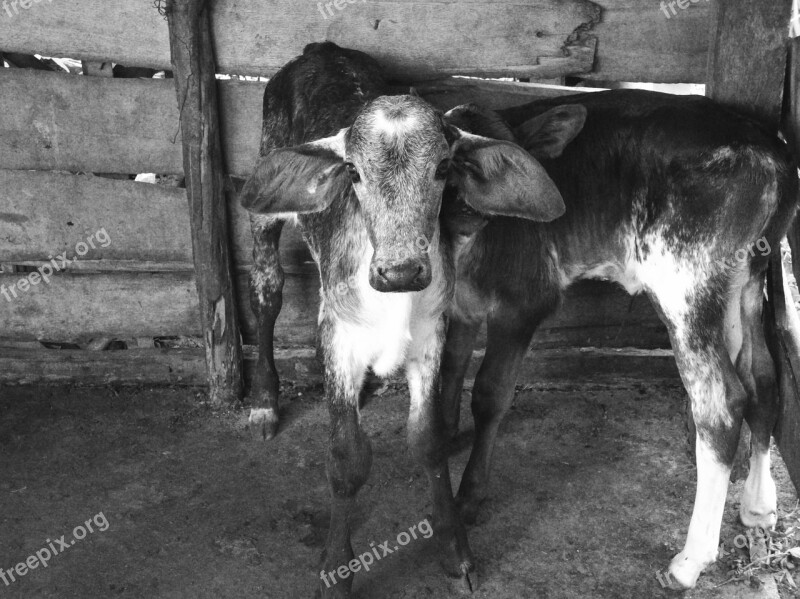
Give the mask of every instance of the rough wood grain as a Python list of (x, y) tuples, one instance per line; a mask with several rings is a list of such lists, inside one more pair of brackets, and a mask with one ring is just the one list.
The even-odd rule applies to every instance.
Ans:
[[(110, 239), (106, 248), (99, 244), (80, 261), (70, 265), (70, 270), (192, 270), (192, 257), (188, 202), (185, 189), (153, 184), (111, 180), (90, 175), (72, 175), (62, 173), (0, 170), (0, 263), (26, 265), (40, 263), (64, 251), (72, 258), (75, 254), (75, 245), (102, 230)], [(248, 214), (234, 197), (229, 197), (234, 264), (242, 268), (252, 263), (252, 238)], [(311, 259), (305, 243), (296, 228), (286, 226), (281, 245), (282, 259), (289, 269), (308, 263)]]
[(603, 81), (635, 81), (661, 83), (705, 83), (709, 34), (711, 23), (709, 1), (703, 0), (688, 3), (686, 8), (667, 18), (660, 8), (660, 0), (596, 0), (602, 9), (601, 22), (590, 32), (598, 38), (595, 66), (592, 72), (581, 77)]
[[(70, 76), (66, 74), (0, 69), (0, 103), (5, 107), (0, 113), (0, 165), (7, 169), (60, 170), (78, 172), (179, 174), (183, 172), (181, 139), (172, 80), (119, 79)], [(250, 176), (258, 153), (264, 83), (233, 80), (218, 81), (222, 141), (227, 173), (243, 177)], [(474, 79), (457, 78), (417, 85), (434, 104), (444, 110), (465, 102), (487, 102), (494, 107), (506, 107), (524, 103), (536, 98), (582, 91), (507, 82), (484, 82)]]
[(183, 159), (190, 216), (191, 234), (200, 317), (205, 345), (210, 399), (215, 405), (241, 400), (244, 391), (241, 343), (228, 230), (227, 202), (219, 125), (215, 58), (213, 53), (209, 2), (205, 0), (168, 0), (167, 5), (171, 54), (182, 135)]
[[(83, 384), (160, 384), (205, 385), (205, 370), (202, 350), (184, 349), (136, 349), (96, 352), (76, 350), (21, 349), (0, 347), (0, 384), (71, 383), (78, 380)], [(519, 384), (565, 381), (615, 385), (634, 384), (640, 381), (680, 384), (671, 350), (638, 350), (632, 349), (606, 350), (594, 348), (571, 348), (555, 350), (533, 350), (527, 354), (520, 369)], [(284, 381), (300, 384), (318, 384), (322, 382), (321, 370), (313, 348), (278, 349), (275, 353), (277, 365)], [(254, 348), (246, 346), (244, 364), (245, 380), (251, 381), (256, 359)], [(479, 350), (474, 355), (466, 383), (468, 388), (483, 356)]]
[[(0, 275), (0, 322), (4, 323), (0, 336), (11, 339), (66, 341), (85, 336), (140, 337), (147, 336), (197, 336), (202, 334), (192, 273), (141, 273), (69, 274), (52, 277), (49, 283), (33, 286), (7, 302), (1, 290), (17, 283), (24, 275)], [(670, 346), (665, 329), (644, 296), (630, 297), (617, 287), (606, 283), (592, 281), (579, 284), (571, 288), (559, 313), (544, 322), (534, 338), (534, 347), (588, 346), (662, 348)], [(284, 308), (277, 322), (276, 341), (278, 345), (314, 345), (316, 337), (319, 279), (315, 272), (286, 275)], [(243, 339), (249, 344), (255, 341), (255, 322), (247, 300), (247, 274), (240, 274), (236, 280)]]
[[(782, 132), (794, 154), (795, 160), (800, 165), (800, 37), (795, 37), (790, 41), (786, 84), (785, 91), (789, 96), (785, 98), (782, 128)], [(794, 276), (796, 281), (800, 281), (800, 223), (796, 217), (795, 220), (787, 233), (787, 237), (793, 258), (792, 267)], [(796, 23), (794, 27), (800, 27), (800, 23)]]
[(145, 172), (182, 173), (181, 144), (173, 81), (102, 78), (73, 76), (65, 73), (51, 73), (20, 69), (0, 69), (0, 99), (4, 108), (0, 113), (0, 166), (10, 169), (62, 170), (66, 171), (136, 173)]
[(781, 114), (788, 39), (788, 27), (791, 11), (792, 0), (773, 0), (769, 2), (753, 2), (749, 0), (719, 0), (714, 3), (715, 11), (713, 18), (714, 27), (709, 48), (707, 79), (707, 95), (715, 100), (734, 107), (740, 111), (763, 119), (777, 130)]
[[(328, 40), (369, 52), (385, 62), (390, 75), (411, 80), (453, 74), (534, 76), (543, 78), (591, 70), (595, 41), (590, 35), (592, 25), (600, 19), (600, 7), (588, 0), (531, 0), (478, 2), (467, 0), (448, 2), (398, 0), (382, 2), (345, 3), (341, 10), (332, 7), (332, 15), (321, 12), (316, 1), (277, 0), (266, 5), (259, 0), (215, 1), (213, 17), (215, 48), (220, 72), (268, 76), (300, 52), (308, 42)], [(77, 0), (39, 5), (13, 18), (0, 18), (0, 40), (8, 51), (72, 57), (87, 60), (109, 60), (129, 66), (170, 68), (167, 27), (150, 0)]]

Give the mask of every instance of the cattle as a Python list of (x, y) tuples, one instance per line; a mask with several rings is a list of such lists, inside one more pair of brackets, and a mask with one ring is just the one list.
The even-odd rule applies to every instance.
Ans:
[(284, 220), (296, 220), (318, 265), (321, 282), (319, 336), (324, 372), (325, 397), (330, 415), (330, 439), (326, 463), (332, 506), (319, 586), (322, 597), (349, 597), (353, 576), (339, 574), (355, 558), (350, 542), (350, 515), (357, 492), (367, 479), (371, 463), (370, 441), (360, 425), (359, 397), (368, 368), (382, 376), (405, 366), (411, 399), (407, 430), (412, 454), (421, 462), (429, 479), (433, 507), (432, 526), (442, 548), (442, 560), (448, 573), (475, 587), (474, 560), (452, 494), (438, 393), (438, 375), (446, 325), (444, 313), (451, 300), (454, 271), (448, 241), (442, 236), (438, 220), (445, 182), (456, 187), (468, 203), (482, 213), (546, 221), (560, 216), (565, 208), (559, 192), (536, 159), (515, 144), (467, 133), (447, 124), (442, 114), (416, 95), (390, 95), (379, 65), (367, 55), (328, 43), (307, 45), (302, 55), (283, 67), (268, 83), (264, 94), (262, 135), (259, 161), (241, 193), (241, 204), (252, 213), (255, 262), (251, 277), (251, 305), (257, 316), (259, 356), (251, 397), (250, 425), (263, 437), (274, 436), (278, 422), (278, 379), (273, 356), (274, 325), (282, 304), (283, 275), (277, 249)]
[(442, 228), (451, 232), (458, 275), (441, 372), (446, 429), (450, 438), (458, 431), (459, 403), (464, 376), (481, 323), (487, 322), (487, 349), (473, 386), (471, 407), (475, 423), (474, 445), (456, 497), (464, 519), (471, 522), (488, 493), (490, 462), (498, 428), (513, 399), (519, 367), (538, 324), (557, 309), (565, 289), (579, 279), (603, 278), (617, 282), (630, 293), (646, 293), (667, 327), (679, 371), (689, 396), (696, 429), (697, 489), (684, 549), (670, 562), (669, 575), (675, 588), (692, 588), (704, 568), (715, 560), (731, 468), (744, 418), (752, 432), (750, 468), (741, 499), (740, 518), (745, 526), (773, 527), (777, 517), (776, 489), (770, 474), (770, 438), (778, 413), (775, 367), (766, 344), (762, 321), (763, 285), (770, 252), (778, 249), (797, 207), (797, 170), (784, 144), (765, 126), (700, 96), (684, 97), (633, 90), (617, 90), (542, 100), (495, 113), (472, 106), (459, 107), (446, 115), (450, 123), (474, 134), (517, 141), (537, 158), (557, 185), (567, 206), (564, 216), (548, 224), (484, 215), (455, 186), (446, 188)]

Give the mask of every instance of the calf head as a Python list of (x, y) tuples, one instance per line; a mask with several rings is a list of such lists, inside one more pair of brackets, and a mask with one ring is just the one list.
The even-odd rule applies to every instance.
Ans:
[(464, 200), (478, 212), (550, 221), (564, 213), (564, 204), (558, 191), (539, 163), (528, 153), (513, 143), (470, 134), (446, 123), (441, 114), (424, 100), (414, 96), (382, 96), (363, 106), (351, 126), (330, 137), (294, 147), (274, 150), (260, 159), (255, 171), (242, 190), (242, 205), (248, 210), (262, 214), (319, 212), (325, 210), (335, 198), (343, 196), (352, 187), (358, 200), (374, 252), (370, 266), (369, 283), (378, 291), (416, 291), (424, 289), (431, 281), (429, 244), (436, 236), (443, 192), (446, 184), (457, 187)]

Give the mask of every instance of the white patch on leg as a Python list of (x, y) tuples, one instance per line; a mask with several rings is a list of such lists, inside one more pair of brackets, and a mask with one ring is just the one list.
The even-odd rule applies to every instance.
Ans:
[(754, 453), (750, 459), (750, 471), (745, 483), (740, 504), (740, 518), (743, 524), (748, 527), (761, 527), (765, 529), (772, 529), (777, 521), (777, 499), (776, 486), (772, 478), (770, 470), (770, 454), (769, 450), (759, 453)]
[(265, 424), (267, 425), (278, 421), (278, 416), (273, 408), (252, 408), (249, 417), (249, 422), (251, 426)]
[(720, 530), (729, 481), (730, 467), (720, 463), (711, 447), (698, 436), (696, 442), (697, 474), (697, 486), (694, 507), (684, 548), (670, 563), (669, 574), (681, 588), (693, 588), (702, 570), (716, 560)]
[(442, 318), (422, 317), (414, 320), (411, 332), (412, 340), (409, 350), (406, 365), (406, 371), (409, 388), (410, 399), (409, 428), (414, 428), (419, 419), (424, 403), (432, 399), (432, 389), (436, 382), (444, 343), (444, 332), (445, 326)]
[[(697, 300), (697, 293), (708, 281), (708, 270), (713, 266), (708, 248), (696, 247), (690, 257), (677, 257), (658, 235), (648, 236), (649, 253), (646, 258), (636, 269), (638, 277), (647, 289), (656, 299), (666, 318), (673, 326), (674, 351), (682, 353), (686, 364), (681, 373), (687, 391), (692, 400), (695, 419), (713, 426), (733, 426), (733, 418), (726, 402), (725, 387), (718, 363), (713, 355), (685, 350), (697, 333), (691, 329), (690, 317)], [(732, 352), (738, 353), (741, 343), (741, 325), (724, 333)], [(734, 316), (726, 322), (740, 323), (737, 300)]]

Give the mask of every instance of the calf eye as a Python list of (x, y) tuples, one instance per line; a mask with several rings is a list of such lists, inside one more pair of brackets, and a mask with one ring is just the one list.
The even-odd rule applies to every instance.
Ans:
[(435, 179), (440, 180), (446, 179), (448, 172), (450, 164), (450, 159), (443, 159), (439, 164), (436, 169), (435, 174)]
[(360, 180), (360, 176), (354, 164), (348, 162), (345, 163), (345, 167), (353, 183), (358, 183)]

